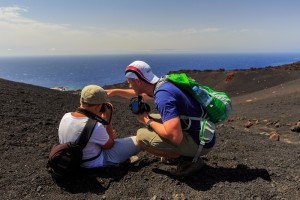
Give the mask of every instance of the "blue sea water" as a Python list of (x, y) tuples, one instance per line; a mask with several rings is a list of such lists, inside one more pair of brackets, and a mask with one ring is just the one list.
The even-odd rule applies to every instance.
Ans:
[(0, 57), (0, 78), (20, 82), (41, 86), (49, 88), (56, 87), (63, 87), (72, 90), (80, 89), (86, 85), (91, 84), (97, 84), (102, 86), (125, 82), (124, 70), (127, 65), (136, 60), (142, 60), (146, 62), (151, 66), (153, 71), (157, 76), (161, 76), (171, 71), (186, 69), (194, 70), (217, 69), (222, 68), (226, 70), (237, 69), (245, 69), (253, 67), (258, 68), (268, 66), (274, 66), (292, 63), (300, 60), (300, 53), (283, 53), (269, 54), (266, 53), (262, 54), (142, 54), (136, 55), (132, 54), (116, 55), (71, 56), (25, 57)]

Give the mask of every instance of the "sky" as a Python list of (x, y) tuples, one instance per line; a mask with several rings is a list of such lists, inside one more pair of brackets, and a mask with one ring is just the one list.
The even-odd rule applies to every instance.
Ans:
[(118, 54), (139, 53), (236, 53), (269, 52), (300, 52), (300, 0), (294, 0), (208, 0), (47, 0), (0, 0), (0, 56), (70, 55)]

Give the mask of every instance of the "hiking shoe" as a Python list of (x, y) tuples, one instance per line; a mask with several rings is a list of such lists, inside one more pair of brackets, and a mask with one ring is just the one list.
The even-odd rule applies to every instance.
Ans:
[(204, 161), (199, 157), (196, 163), (192, 162), (192, 158), (183, 157), (177, 166), (176, 170), (172, 172), (171, 173), (176, 176), (186, 176), (196, 172), (200, 170), (204, 165)]
[(160, 160), (161, 163), (168, 165), (174, 165), (178, 164), (178, 158), (173, 158), (161, 157)]

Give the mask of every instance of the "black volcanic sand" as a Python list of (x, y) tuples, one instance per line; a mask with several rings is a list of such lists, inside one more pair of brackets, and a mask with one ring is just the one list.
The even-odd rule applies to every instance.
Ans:
[[(184, 71), (190, 76), (202, 83), (218, 90), (224, 90), (231, 96), (234, 110), (228, 120), (218, 126), (217, 143), (213, 151), (204, 158), (206, 164), (202, 170), (194, 175), (183, 178), (174, 178), (167, 172), (174, 167), (161, 164), (158, 158), (143, 152), (138, 155), (141, 159), (138, 165), (124, 164), (118, 168), (113, 168), (91, 171), (73, 180), (56, 180), (52, 178), (45, 168), (49, 151), (53, 144), (57, 142), (57, 129), (61, 118), (65, 112), (76, 110), (79, 103), (79, 97), (78, 92), (62, 92), (40, 87), (0, 79), (1, 117), (0, 124), (1, 130), (0, 199), (154, 199), (300, 199), (300, 132), (291, 132), (291, 128), (300, 120), (300, 62), (293, 64), (259, 69), (253, 68), (246, 70)], [(129, 109), (128, 100), (120, 98), (111, 98), (115, 108), (113, 121), (118, 137), (123, 137), (135, 134), (136, 130), (141, 126)], [(105, 88), (120, 87), (127, 87), (125, 83), (112, 86), (104, 86)], [(149, 104), (153, 107), (153, 101)]]

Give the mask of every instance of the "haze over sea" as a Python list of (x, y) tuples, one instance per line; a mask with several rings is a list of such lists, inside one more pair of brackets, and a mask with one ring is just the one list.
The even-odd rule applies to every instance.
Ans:
[(142, 60), (146, 62), (151, 66), (154, 73), (158, 76), (162, 76), (170, 71), (187, 70), (226, 69), (224, 70), (256, 68), (270, 66), (274, 66), (292, 63), (300, 60), (300, 53), (262, 53), (260, 54), (135, 54), (113, 55), (70, 56), (24, 57), (0, 57), (0, 78), (20, 82), (51, 88), (56, 87), (63, 87), (69, 90), (75, 90), (80, 89), (86, 85), (91, 84), (97, 84), (101, 86), (124, 82), (126, 80), (124, 76), (124, 70), (127, 65), (136, 60)]

